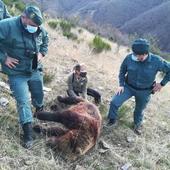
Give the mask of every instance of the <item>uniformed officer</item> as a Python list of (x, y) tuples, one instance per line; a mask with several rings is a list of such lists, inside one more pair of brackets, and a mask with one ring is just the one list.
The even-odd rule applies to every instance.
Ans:
[[(154, 93), (161, 90), (162, 87), (165, 86), (170, 79), (170, 63), (162, 59), (162, 58), (151, 53), (149, 53), (149, 44), (147, 40), (143, 39), (138, 39), (134, 41), (132, 45), (132, 49), (133, 53), (128, 55), (124, 60), (122, 64), (121, 64), (119, 76), (119, 86), (115, 96), (113, 96), (110, 106), (108, 117), (109, 120), (108, 125), (111, 125), (115, 124), (117, 117), (117, 112), (120, 106), (127, 100), (133, 96), (135, 97), (135, 101), (134, 120), (134, 132), (135, 132), (140, 135), (141, 133), (141, 126), (143, 118), (143, 111), (149, 101), (151, 93), (153, 92)], [(159, 71), (165, 73), (165, 75), (163, 79), (160, 83), (154, 83), (156, 75)]]
[(0, 20), (4, 19), (9, 18), (11, 17), (4, 3), (0, 0)]
[(27, 6), (21, 16), (11, 18), (0, 21), (0, 60), (2, 67), (3, 72), (8, 75), (10, 87), (16, 100), (21, 125), (23, 129), (24, 135), (24, 147), (29, 148), (33, 145), (32, 138), (32, 113), (30, 104), (29, 99), (29, 91), (31, 91), (32, 102), (34, 106), (38, 108), (37, 111), (43, 104), (43, 95), (42, 66), (40, 62), (41, 60), (46, 54), (48, 50), (48, 34), (41, 25), (43, 21), (42, 15), (38, 7), (34, 6)]

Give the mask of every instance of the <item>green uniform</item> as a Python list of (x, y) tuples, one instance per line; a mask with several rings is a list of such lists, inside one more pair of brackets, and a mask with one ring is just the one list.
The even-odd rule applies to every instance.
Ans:
[[(8, 75), (10, 87), (17, 102), (17, 106), (20, 117), (20, 122), (22, 125), (28, 122), (32, 122), (32, 113), (31, 108), (29, 102), (29, 90), (31, 94), (33, 106), (37, 108), (43, 106), (43, 79), (41, 71), (41, 64), (36, 63), (37, 59), (37, 54), (40, 53), (45, 56), (48, 50), (48, 35), (46, 31), (45, 31), (40, 25), (35, 33), (29, 33), (25, 28), (21, 21), (21, 17), (19, 16), (0, 21), (0, 60), (2, 67), (2, 72)], [(6, 57), (8, 56), (16, 59), (20, 62), (14, 66), (16, 67), (10, 68), (5, 65)]]
[(4, 19), (9, 18), (11, 17), (6, 7), (2, 1), (0, 0), (0, 20)]
[[(48, 41), (48, 35), (46, 31), (41, 27), (39, 27), (37, 32), (33, 34), (28, 33), (21, 22), (21, 17), (14, 17), (4, 20), (0, 21), (0, 61), (2, 64), (2, 70), (5, 74), (10, 75), (30, 75), (33, 71), (33, 59), (39, 51), (41, 53), (44, 55), (47, 53)], [(19, 60), (19, 64), (16, 65), (16, 67), (11, 69), (4, 64), (5, 61), (7, 56), (14, 58)]]

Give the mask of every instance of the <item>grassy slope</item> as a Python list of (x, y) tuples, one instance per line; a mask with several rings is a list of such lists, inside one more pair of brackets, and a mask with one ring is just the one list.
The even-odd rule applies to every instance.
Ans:
[[(7, 96), (10, 101), (10, 105), (6, 108), (0, 108), (0, 149), (0, 169), (5, 170), (12, 169), (20, 169), (24, 170), (29, 169), (43, 170), (68, 169), (75, 169), (76, 165), (80, 165), (88, 169), (117, 169), (129, 161), (132, 165), (131, 169), (154, 169), (165, 170), (170, 169), (170, 120), (168, 91), (169, 85), (163, 89), (161, 93), (154, 95), (149, 105), (145, 111), (144, 134), (140, 137), (134, 135), (131, 129), (132, 123), (132, 110), (134, 106), (133, 100), (127, 102), (121, 110), (121, 116), (118, 126), (113, 129), (108, 129), (104, 127), (100, 138), (109, 144), (111, 149), (103, 154), (99, 153), (101, 147), (97, 144), (95, 148), (78, 160), (74, 162), (67, 162), (61, 157), (61, 153), (53, 153), (50, 149), (45, 146), (45, 140), (41, 137), (37, 137), (33, 149), (28, 151), (24, 149), (20, 146), (20, 130), (17, 124), (17, 114), (15, 111), (15, 101), (8, 95), (1, 91), (0, 96)], [(66, 87), (65, 81), (73, 65), (78, 61), (87, 64), (89, 73), (88, 72), (91, 87), (95, 87), (102, 92), (103, 100), (103, 104), (101, 107), (103, 117), (106, 117), (107, 108), (112, 95), (117, 85), (117, 77), (119, 66), (121, 62), (127, 53), (127, 47), (120, 47), (118, 51), (117, 45), (110, 42), (112, 48), (112, 52), (104, 52), (100, 54), (93, 54), (88, 45), (94, 36), (85, 30), (78, 35), (80, 42), (68, 40), (64, 37), (60, 31), (53, 31), (46, 26), (50, 36), (50, 44), (48, 57), (44, 59), (45, 71), (49, 74), (53, 74), (55, 78), (48, 86), (52, 88), (52, 92), (45, 95), (45, 99), (46, 109), (49, 109), (48, 105), (53, 102), (57, 95), (63, 94)], [(128, 141), (130, 137), (131, 141), (129, 143)], [(106, 123), (105, 118), (103, 124)]]

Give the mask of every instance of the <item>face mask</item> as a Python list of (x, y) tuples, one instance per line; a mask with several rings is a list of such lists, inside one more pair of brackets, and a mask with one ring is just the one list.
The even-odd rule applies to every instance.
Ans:
[(26, 29), (29, 33), (35, 33), (38, 29), (39, 28), (34, 26), (28, 25), (27, 24)]
[(137, 57), (133, 54), (132, 55), (132, 59), (133, 61), (137, 61), (138, 62), (139, 61)]

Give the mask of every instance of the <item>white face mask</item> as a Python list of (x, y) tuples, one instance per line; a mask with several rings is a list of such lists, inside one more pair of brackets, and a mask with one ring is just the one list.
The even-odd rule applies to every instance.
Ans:
[(132, 57), (131, 57), (133, 61), (137, 61), (138, 62), (139, 61), (137, 57), (133, 54), (132, 53)]
[(34, 26), (28, 25), (27, 24), (26, 29), (29, 33), (35, 33), (38, 29), (39, 28)]

